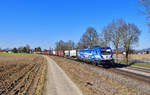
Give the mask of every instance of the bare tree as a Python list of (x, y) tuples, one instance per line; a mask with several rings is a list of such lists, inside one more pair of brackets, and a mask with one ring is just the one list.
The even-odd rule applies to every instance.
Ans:
[[(125, 55), (125, 60), (127, 64), (128, 62), (128, 56), (129, 52), (133, 46), (137, 43), (138, 43), (138, 39), (140, 34), (140, 31), (136, 25), (132, 24), (126, 24), (126, 22), (124, 20), (120, 19), (115, 19), (117, 20), (113, 20), (112, 23), (109, 24), (105, 27), (104, 28), (102, 32), (103, 34), (103, 38), (104, 42), (103, 40), (105, 46), (108, 46), (109, 44), (113, 45), (113, 46), (116, 50), (117, 51), (118, 51), (119, 47), (120, 49), (122, 45), (126, 54)], [(117, 57), (118, 57), (118, 53), (117, 53)]]
[(54, 49), (59, 50), (65, 50), (66, 48), (65, 42), (63, 40), (59, 40), (61, 41), (56, 42), (56, 48)]
[(86, 31), (81, 38), (78, 44), (78, 47), (81, 48), (93, 48), (93, 47), (98, 45), (99, 43), (99, 38), (98, 34), (94, 28), (92, 27), (88, 27)]
[(119, 29), (121, 31), (121, 35), (122, 43), (124, 48), (125, 54), (125, 62), (128, 63), (128, 55), (131, 48), (138, 43), (139, 36), (141, 32), (138, 27), (134, 24), (128, 24), (124, 23)]
[(104, 38), (104, 42), (106, 47), (107, 46), (111, 43), (116, 50), (117, 52), (116, 51), (116, 56), (118, 59), (118, 49), (120, 48), (121, 44), (121, 32), (120, 28), (124, 23), (125, 22), (121, 19), (117, 19), (115, 20), (114, 20), (104, 28), (102, 34), (103, 32)]
[(24, 47), (26, 47), (27, 53), (30, 53), (30, 46), (28, 44)]
[(141, 4), (143, 5), (145, 9), (143, 11), (144, 15), (146, 15), (147, 25), (148, 23), (149, 29), (150, 27), (150, 0), (140, 0)]
[(56, 43), (56, 48), (54, 49), (59, 50), (68, 50), (75, 49), (75, 45), (74, 41), (68, 40), (70, 41), (65, 42), (61, 40), (57, 42)]
[(53, 50), (53, 49), (50, 45), (49, 50)]
[(110, 44), (111, 38), (109, 30), (109, 26), (105, 27), (104, 27), (101, 34), (100, 33), (100, 38), (103, 38), (101, 40), (103, 44), (103, 46), (109, 46)]
[(82, 41), (81, 43), (81, 40), (80, 40), (77, 45), (77, 48), (80, 49), (88, 48), (87, 45)]
[(75, 49), (75, 45), (74, 41), (69, 40), (69, 42), (68, 40), (65, 44), (68, 50)]

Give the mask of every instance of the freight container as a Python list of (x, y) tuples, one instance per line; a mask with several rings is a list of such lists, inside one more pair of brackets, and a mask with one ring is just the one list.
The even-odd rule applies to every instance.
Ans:
[(50, 55), (53, 55), (53, 51), (51, 49), (49, 52)]
[(64, 50), (65, 57), (69, 57), (70, 53), (69, 49), (68, 51), (67, 49), (65, 52)]
[(54, 49), (52, 52), (53, 55), (56, 55), (56, 51)]
[(64, 56), (64, 50), (58, 50), (57, 53), (58, 51), (58, 56)]
[(49, 51), (48, 50), (44, 50), (43, 53), (45, 55), (49, 55)]
[(77, 57), (77, 50), (70, 50), (70, 57), (74, 57), (73, 58)]
[(57, 56), (59, 56), (59, 53), (57, 49), (56, 51), (55, 51)]

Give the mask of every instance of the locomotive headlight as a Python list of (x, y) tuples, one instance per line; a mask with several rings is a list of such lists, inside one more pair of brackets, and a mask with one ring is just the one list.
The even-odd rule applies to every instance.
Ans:
[(111, 52), (111, 50), (109, 49), (106, 50), (107, 52)]

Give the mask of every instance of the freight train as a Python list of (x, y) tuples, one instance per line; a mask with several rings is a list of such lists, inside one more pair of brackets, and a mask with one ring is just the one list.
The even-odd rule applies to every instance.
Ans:
[(97, 47), (95, 48), (82, 49), (74, 50), (56, 50), (44, 51), (43, 54), (48, 55), (63, 56), (61, 57), (72, 58), (77, 59), (82, 61), (91, 63), (97, 65), (101, 65), (99, 64), (104, 65), (113, 64), (114, 62), (112, 50), (110, 47)]

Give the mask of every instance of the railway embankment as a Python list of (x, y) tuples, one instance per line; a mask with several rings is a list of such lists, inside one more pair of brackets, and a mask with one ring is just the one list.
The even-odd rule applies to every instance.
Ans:
[(95, 66), (88, 64), (83, 63), (85, 62), (81, 62), (75, 61), (61, 57), (54, 56), (50, 56), (50, 58), (51, 58), (64, 70), (74, 83), (78, 84), (77, 85), (82, 91), (84, 95), (149, 95), (150, 89), (150, 84), (148, 84), (145, 80), (145, 82), (134, 78), (131, 76), (126, 75), (128, 74), (122, 73), (117, 73), (117, 71), (114, 71), (110, 69), (107, 69)]

